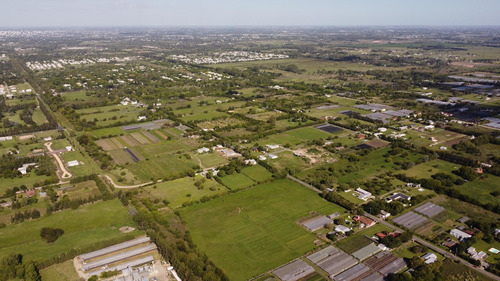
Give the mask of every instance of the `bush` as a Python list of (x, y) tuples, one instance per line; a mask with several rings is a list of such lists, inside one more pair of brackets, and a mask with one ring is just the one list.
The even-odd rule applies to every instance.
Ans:
[(40, 234), (41, 238), (47, 241), (47, 243), (51, 243), (55, 241), (61, 236), (65, 233), (64, 232), (62, 229), (56, 228), (42, 228)]

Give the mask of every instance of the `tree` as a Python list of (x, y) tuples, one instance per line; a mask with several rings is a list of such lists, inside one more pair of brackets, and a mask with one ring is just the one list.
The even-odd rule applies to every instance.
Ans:
[(42, 228), (40, 234), (41, 238), (47, 241), (47, 243), (51, 243), (55, 241), (61, 236), (65, 233), (64, 232), (62, 229), (56, 228)]
[(28, 281), (41, 281), (41, 277), (39, 272), (37, 268), (33, 262), (29, 262), (25, 267), (25, 280)]

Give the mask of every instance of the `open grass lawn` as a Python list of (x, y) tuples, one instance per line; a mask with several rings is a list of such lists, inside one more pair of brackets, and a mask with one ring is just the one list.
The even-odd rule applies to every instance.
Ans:
[(255, 184), (255, 182), (243, 173), (234, 173), (231, 175), (227, 175), (221, 178), (222, 183), (232, 190), (236, 190), (245, 188)]
[(159, 199), (168, 201), (171, 208), (177, 208), (181, 207), (183, 203), (188, 202), (196, 201), (205, 196), (211, 196), (228, 191), (225, 187), (221, 185), (214, 180), (208, 180), (203, 184), (203, 188), (201, 189), (194, 185), (198, 181), (203, 179), (205, 177), (198, 176), (194, 178), (187, 177), (171, 181), (163, 182), (156, 185), (156, 188), (150, 187), (144, 188), (147, 194)]
[(74, 187), (66, 190), (62, 191), (62, 194), (67, 195), (70, 199), (83, 198), (87, 198), (90, 196), (99, 195), (100, 193), (96, 185), (95, 181), (91, 180), (92, 181), (86, 181), (79, 183), (75, 184)]
[(41, 277), (42, 275), (42, 280), (59, 281), (79, 281), (79, 276), (75, 269), (72, 259), (62, 263), (56, 264), (41, 270), (40, 271)]
[(243, 168), (241, 172), (250, 178), (255, 181), (260, 182), (271, 179), (272, 175), (268, 170), (263, 167), (259, 165), (255, 165), (249, 167)]
[(39, 125), (43, 124), (47, 122), (47, 120), (45, 116), (42, 111), (38, 108), (34, 110), (32, 117), (33, 121), (38, 125)]
[[(130, 106), (116, 105), (106, 106), (94, 108), (79, 109), (76, 113), (81, 114), (79, 119), (90, 121), (97, 119), (98, 121), (96, 122), (97, 126), (107, 126), (115, 123), (119, 121), (122, 122), (126, 122), (136, 120), (139, 114), (143, 109), (139, 108), (135, 108)], [(113, 120), (114, 116), (117, 118)]]
[(254, 143), (258, 143), (260, 145), (275, 144), (286, 145), (284, 144), (296, 145), (300, 143), (304, 142), (304, 140), (286, 133), (279, 133), (281, 134), (277, 134), (271, 135), (265, 138), (254, 142)]
[(494, 196), (489, 193), (496, 192), (500, 192), (500, 178), (492, 175), (487, 175), (486, 179), (477, 178), (462, 185), (456, 187), (461, 193), (469, 196), (477, 200), (482, 203), (487, 203), (500, 204), (500, 196)]
[(217, 153), (208, 153), (204, 154), (198, 154), (194, 156), (195, 160), (197, 157), (201, 162), (202, 166), (207, 167), (213, 167), (221, 165), (227, 163), (228, 161), (227, 159)]
[(326, 201), (310, 190), (294, 182), (287, 180), (278, 180), (212, 200), (208, 202), (181, 209), (181, 216), (186, 222), (195, 243), (220, 267), (226, 272), (231, 280), (246, 280), (256, 275), (284, 264), (313, 249), (316, 237), (298, 225), (296, 221), (301, 218), (309, 215), (312, 210), (325, 214), (344, 211), (341, 207)]
[(321, 130), (310, 127), (304, 127), (306, 128), (301, 128), (292, 130), (287, 132), (286, 134), (302, 139), (307, 141), (308, 140), (325, 139), (332, 136), (334, 134), (330, 134)]
[[(93, 244), (99, 241), (107, 240), (119, 237), (124, 235), (118, 229), (123, 226), (135, 226), (135, 224), (129, 216), (126, 208), (122, 206), (118, 199), (107, 201), (102, 201), (92, 204), (80, 207), (75, 210), (67, 210), (55, 213), (50, 216), (28, 221), (18, 224), (8, 225), (6, 228), (0, 229), (0, 235), (2, 238), (2, 243), (0, 243), (0, 256), (6, 255), (10, 253), (19, 253), (23, 255), (26, 260), (44, 260), (68, 251), (72, 248), (82, 248)], [(64, 230), (64, 234), (56, 241), (51, 244), (49, 244), (40, 238), (40, 230), (44, 227), (56, 227)], [(131, 234), (141, 235), (140, 231), (135, 231)]]
[(39, 183), (41, 183), (45, 180), (50, 178), (46, 176), (40, 176), (36, 175), (34, 171), (31, 171), (30, 173), (21, 177), (18, 177), (11, 179), (0, 178), (0, 194), (3, 194), (7, 188), (12, 188), (16, 186), (19, 187), (20, 185), (24, 185), (30, 188), (34, 186)]
[(293, 152), (287, 151), (278, 154), (278, 159), (270, 160), (268, 160), (268, 163), (274, 167), (279, 170), (283, 170), (286, 168), (298, 172), (305, 170), (303, 169), (307, 169), (311, 166), (301, 158), (294, 155)]
[(110, 136), (110, 135), (113, 136), (125, 135), (136, 132), (140, 132), (141, 131), (140, 129), (128, 131), (123, 130), (121, 126), (117, 126), (119, 127), (112, 127), (108, 128), (98, 129), (91, 131), (91, 133), (94, 137), (98, 138)]
[(85, 91), (74, 91), (76, 92), (71, 92), (63, 93), (62, 95), (65, 101), (85, 101), (91, 99), (93, 99), (93, 97), (89, 96), (87, 96)]
[(196, 163), (191, 159), (187, 159), (183, 156), (177, 156), (162, 157), (136, 162), (130, 161), (126, 166), (136, 177), (144, 181), (148, 181), (152, 178), (156, 179), (160, 179), (171, 176), (176, 175), (183, 175), (189, 170), (194, 168), (198, 163)]
[(460, 169), (460, 165), (452, 163), (442, 160), (437, 159), (433, 160), (415, 166), (403, 172), (409, 177), (424, 178), (431, 178), (432, 175), (439, 173), (443, 173), (447, 174), (452, 175), (452, 171)]

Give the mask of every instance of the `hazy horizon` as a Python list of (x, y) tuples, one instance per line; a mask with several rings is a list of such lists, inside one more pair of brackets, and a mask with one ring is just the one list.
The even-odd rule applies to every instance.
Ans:
[(211, 1), (191, 0), (186, 1), (176, 0), (95, 0), (79, 1), (57, 0), (20, 0), (7, 2), (2, 5), (3, 15), (0, 19), (0, 27), (5, 28), (68, 27), (285, 27), (336, 27), (391, 26), (453, 27), (476, 26), (499, 26), (500, 1), (490, 0), (469, 1), (465, 0), (444, 0), (436, 1), (424, 0), (412, 2), (396, 0), (383, 0), (379, 1), (365, 0), (315, 0), (304, 3), (298, 0), (246, 1), (215, 0)]

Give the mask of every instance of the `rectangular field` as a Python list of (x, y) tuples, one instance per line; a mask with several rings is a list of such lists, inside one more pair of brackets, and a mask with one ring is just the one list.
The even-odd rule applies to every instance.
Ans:
[(295, 222), (300, 218), (305, 217), (312, 211), (323, 213), (343, 212), (342, 208), (326, 201), (310, 190), (294, 182), (287, 180), (280, 180), (264, 184), (201, 204), (181, 209), (181, 215), (186, 222), (195, 243), (220, 267), (226, 272), (231, 280), (244, 280), (288, 262), (313, 249), (315, 236), (302, 228)]
[[(67, 210), (55, 213), (51, 215), (17, 224), (10, 225), (0, 230), (0, 235), (3, 241), (0, 245), (0, 257), (12, 253), (19, 253), (23, 255), (26, 260), (32, 260), (39, 261), (54, 257), (73, 248), (79, 248), (86, 247), (101, 241), (119, 237), (125, 235), (118, 230), (121, 226), (135, 226), (135, 224), (127, 213), (127, 209), (122, 206), (118, 199), (103, 202), (103, 201), (81, 207), (75, 210)], [(50, 244), (46, 243), (40, 236), (40, 230), (44, 227), (56, 227), (64, 230), (64, 234), (57, 240)], [(139, 235), (142, 232), (134, 231), (133, 234)]]

